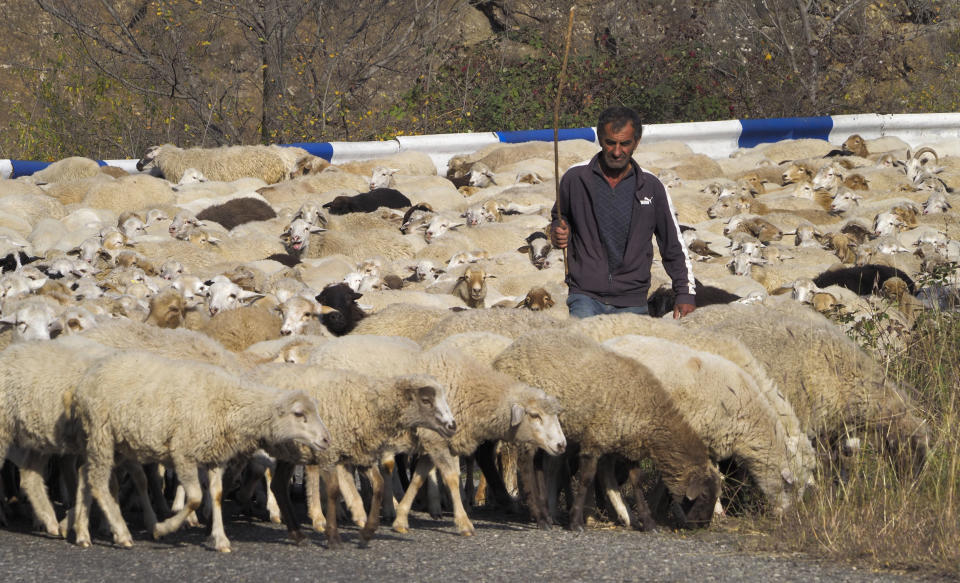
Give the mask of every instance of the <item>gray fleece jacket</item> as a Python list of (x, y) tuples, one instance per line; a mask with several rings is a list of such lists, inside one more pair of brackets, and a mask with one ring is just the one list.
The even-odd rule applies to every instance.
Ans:
[(584, 294), (610, 305), (621, 307), (647, 305), (653, 255), (652, 238), (656, 236), (664, 269), (671, 278), (677, 303), (695, 304), (695, 287), (692, 266), (669, 195), (661, 181), (651, 173), (643, 171), (635, 161), (630, 161), (638, 178), (628, 237), (622, 264), (614, 270), (610, 270), (594, 211), (596, 174), (602, 175), (597, 154), (588, 164), (570, 168), (561, 179), (559, 197), (552, 210), (554, 225), (561, 217), (570, 225), (570, 237), (567, 252), (568, 274), (566, 280), (570, 293)]

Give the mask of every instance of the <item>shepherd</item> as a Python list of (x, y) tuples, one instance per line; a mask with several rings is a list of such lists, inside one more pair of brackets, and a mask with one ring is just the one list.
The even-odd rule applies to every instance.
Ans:
[(669, 193), (661, 181), (654, 175), (641, 169), (632, 156), (642, 136), (642, 125), (639, 113), (627, 107), (615, 106), (603, 111), (598, 118), (597, 133), (601, 151), (586, 164), (572, 167), (565, 172), (559, 183), (556, 202), (552, 210), (551, 239), (554, 246), (563, 249), (566, 256), (568, 296), (567, 305), (571, 316), (581, 318), (602, 314), (625, 312), (648, 314), (647, 297), (650, 286), (653, 251), (652, 238), (656, 237), (664, 269), (670, 277), (676, 297), (673, 318), (680, 318), (694, 311), (696, 291), (692, 265)]

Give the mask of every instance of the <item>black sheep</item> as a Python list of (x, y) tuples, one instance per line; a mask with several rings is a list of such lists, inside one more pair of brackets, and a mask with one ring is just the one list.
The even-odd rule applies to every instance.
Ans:
[(869, 295), (881, 287), (886, 280), (897, 276), (906, 283), (910, 294), (915, 295), (916, 291), (914, 281), (904, 272), (891, 266), (876, 264), (866, 264), (868, 265), (846, 267), (839, 269), (825, 271), (812, 280), (816, 286), (823, 288), (833, 285), (838, 285), (855, 292), (859, 295)]
[[(717, 304), (727, 304), (742, 298), (717, 287), (702, 284), (700, 281), (696, 281), (696, 305), (700, 307)], [(648, 304), (649, 316), (659, 318), (673, 311), (676, 299), (676, 293), (669, 287), (660, 287), (648, 296)]]
[(31, 257), (21, 251), (10, 252), (0, 260), (0, 273), (11, 271), (15, 271), (18, 267), (18, 259), (19, 261), (19, 266), (26, 265), (41, 258), (38, 257)]
[(327, 285), (316, 297), (317, 302), (335, 310), (322, 315), (321, 321), (332, 334), (339, 336), (349, 333), (366, 314), (361, 309), (355, 301), (363, 295), (354, 291), (347, 285), (343, 283)]
[(370, 213), (381, 207), (398, 209), (411, 206), (411, 201), (399, 191), (389, 188), (377, 188), (370, 191), (352, 196), (338, 196), (322, 206), (335, 215), (342, 215), (357, 212)]
[(196, 215), (198, 220), (216, 222), (228, 230), (232, 229), (237, 226), (249, 222), (267, 220), (277, 217), (272, 207), (264, 201), (250, 197), (243, 197), (230, 200), (221, 204), (208, 207)]

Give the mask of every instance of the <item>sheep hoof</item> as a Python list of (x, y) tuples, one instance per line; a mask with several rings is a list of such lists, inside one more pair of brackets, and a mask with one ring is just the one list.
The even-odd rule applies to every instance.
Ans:
[(297, 529), (298, 530), (289, 530), (288, 533), (289, 538), (296, 544), (300, 544), (307, 538), (301, 530)]
[(466, 537), (470, 537), (475, 535), (475, 531), (471, 528), (471, 529), (466, 530), (462, 530), (458, 533), (462, 536)]
[(78, 538), (76, 541), (76, 545), (82, 548), (87, 548), (91, 547), (91, 541), (88, 539), (82, 538)]
[(537, 521), (537, 528), (540, 530), (552, 530), (553, 526), (549, 521), (545, 520), (541, 520)]
[(336, 539), (329, 539), (327, 545), (328, 550), (337, 550), (342, 548), (342, 541), (338, 538)]

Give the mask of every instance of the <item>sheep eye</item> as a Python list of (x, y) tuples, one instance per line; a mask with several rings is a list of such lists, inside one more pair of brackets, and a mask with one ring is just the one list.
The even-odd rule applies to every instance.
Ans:
[(535, 413), (530, 413), (529, 415), (531, 419), (535, 421), (540, 422), (542, 419), (540, 415)]
[(432, 401), (430, 398), (424, 397), (422, 399), (421, 397), (421, 402), (425, 405), (432, 406)]

